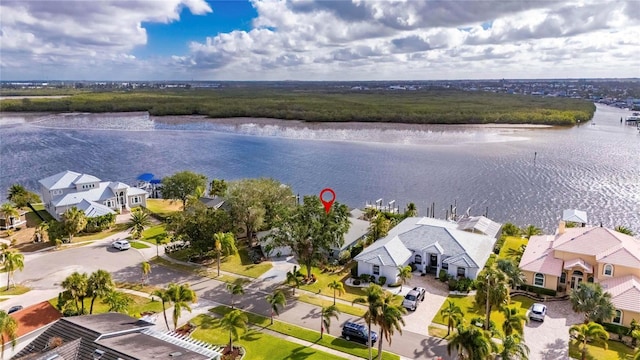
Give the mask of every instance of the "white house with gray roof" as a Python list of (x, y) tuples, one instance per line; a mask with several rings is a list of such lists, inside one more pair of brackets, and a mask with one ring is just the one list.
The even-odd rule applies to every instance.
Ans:
[(68, 170), (40, 180), (42, 198), (46, 209), (54, 218), (60, 220), (61, 215), (67, 210), (74, 207), (84, 211), (87, 216), (94, 217), (125, 210), (140, 206), (146, 207), (147, 192), (141, 189), (127, 185), (121, 182), (103, 181), (93, 175), (83, 174)]
[[(386, 237), (377, 241), (354, 258), (358, 263), (358, 274), (368, 274), (376, 277), (385, 276), (388, 284), (397, 282), (398, 266), (404, 266), (414, 263), (419, 272), (439, 274), (441, 269), (445, 269), (450, 276), (475, 279), (479, 271), (483, 268), (493, 249), (501, 225), (485, 218), (469, 222), (468, 219), (461, 223), (430, 218), (409, 217), (388, 232)], [(485, 225), (479, 226), (469, 225), (478, 221)], [(485, 229), (491, 234), (484, 234), (479, 228)]]

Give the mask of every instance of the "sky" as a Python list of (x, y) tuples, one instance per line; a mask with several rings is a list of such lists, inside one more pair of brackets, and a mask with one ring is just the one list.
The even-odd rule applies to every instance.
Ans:
[(287, 80), (435, 80), (448, 79), (615, 78), (640, 77), (640, 0), (234, 0), (218, 1), (196, 0), (1, 0), (0, 5), (0, 80)]

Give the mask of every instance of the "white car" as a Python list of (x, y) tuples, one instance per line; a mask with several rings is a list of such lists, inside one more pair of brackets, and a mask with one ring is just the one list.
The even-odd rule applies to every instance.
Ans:
[(403, 301), (402, 306), (412, 311), (415, 311), (421, 301), (424, 301), (425, 295), (425, 288), (415, 287), (407, 293)]
[(130, 243), (126, 240), (118, 240), (112, 243), (112, 247), (121, 250), (126, 250), (130, 248), (131, 247)]
[(529, 312), (528, 316), (530, 320), (534, 320), (542, 322), (544, 322), (545, 317), (546, 315), (547, 309), (546, 305), (538, 303), (534, 303), (529, 310)]

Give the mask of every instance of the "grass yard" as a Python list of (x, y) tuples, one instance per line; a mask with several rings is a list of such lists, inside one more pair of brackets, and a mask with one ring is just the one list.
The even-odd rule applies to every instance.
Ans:
[[(274, 331), (323, 346), (339, 351), (363, 358), (368, 358), (368, 348), (364, 345), (326, 334), (320, 340), (320, 332), (304, 328), (291, 324), (275, 320), (273, 325), (270, 324), (270, 319), (261, 315), (245, 312), (250, 323)], [(209, 310), (222, 316), (232, 310), (225, 306), (219, 306)], [(383, 351), (382, 359), (388, 360), (399, 359), (397, 355)], [(339, 334), (340, 330), (337, 325), (333, 325), (330, 331), (335, 334)], [(377, 349), (374, 349), (373, 355), (377, 357)], [(318, 321), (318, 328), (320, 326)]]
[[(238, 248), (238, 254), (225, 257), (221, 261), (221, 270), (228, 272), (253, 278), (256, 278), (272, 268), (272, 264), (269, 262), (263, 262), (259, 264), (253, 264), (249, 256), (246, 248)], [(211, 269), (217, 269), (217, 261), (211, 264)]]
[(138, 249), (142, 249), (149, 248), (150, 246), (143, 242), (137, 241), (130, 241), (130, 244), (132, 248)]
[[(608, 340), (608, 349), (606, 349), (600, 344), (587, 344), (587, 360), (614, 360), (631, 359), (631, 355), (633, 355), (633, 349), (619, 342)], [(569, 344), (569, 357), (577, 359), (581, 359), (581, 352), (577, 344), (573, 342)]]
[[(478, 317), (484, 317), (485, 311), (484, 306), (478, 307), (475, 306), (474, 296), (456, 296), (450, 295), (438, 311), (432, 322), (447, 326), (446, 323), (440, 313), (440, 311), (448, 306), (447, 301), (452, 301), (461, 309), (464, 314), (464, 319), (470, 324), (472, 319)], [(511, 299), (511, 307), (517, 307), (522, 315), (526, 315), (526, 312), (530, 306), (534, 303), (534, 300), (520, 296), (516, 296)], [(494, 307), (492, 310), (490, 317), (495, 324), (498, 331), (501, 331), (502, 324), (504, 321), (504, 317), (503, 313)]]
[(112, 229), (105, 231), (96, 233), (88, 234), (79, 234), (73, 237), (73, 243), (89, 241), (100, 240), (113, 235), (120, 232), (126, 231), (128, 227), (127, 224), (116, 224)]
[[(271, 335), (265, 334), (256, 329), (248, 329), (245, 333), (240, 332), (239, 339), (234, 340), (234, 345), (240, 345), (244, 347), (247, 353), (244, 359), (249, 360), (294, 359), (301, 360), (338, 360), (342, 358), (327, 353), (302, 346)], [(229, 335), (227, 331), (223, 330), (219, 319), (204, 315), (201, 315), (191, 320), (199, 327), (190, 335), (194, 338), (215, 345), (224, 345), (229, 343)]]
[[(162, 304), (158, 301), (152, 301), (151, 299), (130, 294), (125, 294), (133, 300), (127, 311), (128, 314), (135, 317), (139, 317), (142, 312), (152, 311), (157, 313), (162, 311)], [(109, 309), (108, 305), (104, 304), (100, 299), (96, 299), (94, 305), (93, 314), (106, 313)], [(83, 303), (88, 314), (91, 302), (91, 298), (85, 298)], [(58, 298), (49, 299), (49, 302), (55, 307), (57, 306)]]
[[(304, 302), (315, 305), (325, 307), (333, 305), (333, 301), (322, 298), (315, 295), (311, 295), (302, 293), (298, 296), (298, 300)], [(361, 317), (365, 314), (366, 310), (356, 305), (352, 306), (344, 304), (337, 302), (336, 306), (340, 312), (356, 316)]]
[[(341, 271), (333, 273), (325, 272), (316, 267), (312, 267), (312, 272), (316, 277), (317, 280), (314, 284), (301, 286), (300, 288), (317, 294), (319, 290), (321, 294), (328, 296), (333, 297), (333, 289), (328, 288), (328, 284), (334, 280), (337, 280), (343, 282), (351, 276), (351, 267), (355, 266), (355, 262), (353, 265), (344, 267)], [(363, 288), (353, 287), (344, 285), (345, 291), (342, 295), (336, 294), (338, 298), (349, 301), (352, 301), (357, 298), (364, 296)], [(301, 266), (300, 272), (304, 275), (306, 275), (306, 266)]]
[(182, 202), (180, 201), (165, 199), (147, 199), (146, 204), (148, 210), (163, 217), (167, 217), (178, 211), (182, 211)]
[(505, 242), (498, 255), (498, 259), (503, 259), (512, 258), (508, 254), (512, 251), (518, 250), (522, 245), (527, 245), (529, 239), (519, 237), (509, 236), (505, 238)]
[(447, 337), (447, 330), (439, 327), (433, 326), (428, 326), (428, 332), (429, 336), (441, 338), (443, 339)]
[(14, 285), (16, 286), (12, 286), (9, 290), (6, 290), (6, 286), (0, 286), (0, 296), (20, 295), (25, 293), (31, 290), (29, 287), (21, 285)]
[(227, 283), (231, 283), (236, 282), (237, 278), (233, 276), (222, 274), (218, 277), (217, 274), (217, 268), (209, 268), (192, 266), (180, 264), (176, 264), (162, 258), (154, 257), (150, 262), (154, 264), (171, 268), (179, 271), (188, 272), (195, 272), (196, 274)]
[(157, 240), (161, 237), (161, 235), (166, 233), (165, 226), (165, 224), (159, 224), (148, 228), (144, 230), (142, 234), (142, 238), (146, 241), (156, 244)]
[(161, 289), (161, 287), (159, 287), (151, 285), (144, 285), (140, 283), (117, 282), (116, 282), (115, 281), (116, 288), (121, 289), (126, 289), (138, 291), (150, 294), (154, 291), (157, 290)]

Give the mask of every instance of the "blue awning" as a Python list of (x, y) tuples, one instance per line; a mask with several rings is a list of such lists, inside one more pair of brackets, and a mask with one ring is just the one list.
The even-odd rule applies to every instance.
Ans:
[(149, 182), (152, 184), (159, 184), (161, 183), (161, 179), (151, 179)]
[(142, 181), (149, 182), (154, 178), (154, 174), (150, 173), (143, 173), (137, 177), (137, 180)]

